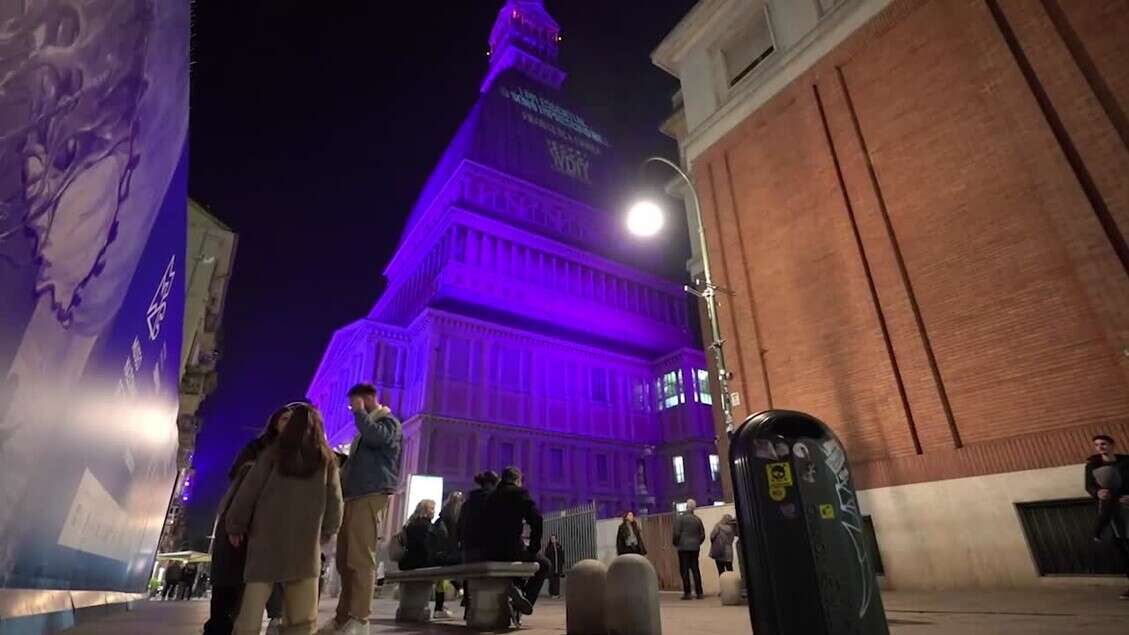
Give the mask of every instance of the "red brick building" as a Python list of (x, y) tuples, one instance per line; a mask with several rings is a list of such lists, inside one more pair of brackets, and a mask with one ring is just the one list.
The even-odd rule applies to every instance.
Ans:
[(698, 184), (715, 275), (733, 294), (723, 306), (723, 328), (730, 337), (739, 418), (768, 406), (813, 412), (833, 426), (849, 447), (857, 483), (872, 516), (890, 584), (907, 586), (1028, 585), (1051, 572), (1039, 561), (1022, 505), (1083, 496), (1081, 467), (1092, 433), (1110, 433), (1129, 449), (1129, 2), (1118, 0), (806, 0), (768, 1), (702, 0), (655, 51), (654, 62), (681, 78), (683, 107), (668, 123)]

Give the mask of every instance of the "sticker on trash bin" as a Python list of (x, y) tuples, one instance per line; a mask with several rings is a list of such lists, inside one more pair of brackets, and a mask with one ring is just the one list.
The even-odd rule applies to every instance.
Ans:
[(769, 487), (788, 487), (794, 484), (790, 463), (785, 462), (767, 463), (766, 468)]
[(782, 501), (786, 498), (787, 492), (784, 487), (774, 486), (769, 487), (769, 497), (774, 501), (778, 502)]
[(831, 520), (835, 519), (835, 513), (834, 508), (832, 504), (821, 504), (819, 507), (820, 515), (822, 519)]

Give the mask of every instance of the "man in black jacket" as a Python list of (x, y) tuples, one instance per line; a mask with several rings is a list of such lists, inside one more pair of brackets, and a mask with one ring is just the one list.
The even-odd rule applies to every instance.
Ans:
[[(1120, 552), (1125, 573), (1129, 577), (1129, 525), (1126, 520), (1129, 515), (1129, 456), (1114, 453), (1115, 443), (1111, 436), (1105, 435), (1096, 435), (1092, 440), (1094, 449), (1096, 453), (1088, 458), (1085, 467), (1085, 489), (1098, 501), (1098, 514), (1094, 528), (1094, 539), (1099, 541), (1108, 527), (1115, 548)], [(1129, 601), (1129, 589), (1119, 597)]]
[[(528, 491), (522, 487), (522, 476), (519, 469), (511, 466), (503, 471), (501, 482), (486, 500), (482, 523), (484, 527), (484, 548), (486, 560), (510, 562), (531, 562), (539, 564), (538, 571), (520, 588), (515, 585), (511, 592), (511, 598), (516, 609), (526, 615), (530, 614), (550, 570), (550, 562), (539, 552), (543, 533), (543, 519)], [(522, 538), (525, 523), (530, 527), (529, 544), (525, 544)]]
[(696, 502), (690, 498), (686, 503), (686, 511), (676, 517), (674, 522), (672, 542), (678, 553), (680, 574), (682, 579), (684, 592), (682, 600), (691, 600), (691, 578), (692, 578), (697, 599), (701, 600), (704, 596), (699, 561), (700, 549), (705, 540), (705, 531), (703, 523), (695, 514)]

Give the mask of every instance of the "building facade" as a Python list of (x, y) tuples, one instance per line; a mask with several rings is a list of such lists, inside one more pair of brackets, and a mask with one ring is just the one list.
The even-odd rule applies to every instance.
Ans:
[(1129, 129), (1129, 4), (1107, 0), (1039, 2), (1000, 0), (701, 0), (654, 52), (653, 61), (681, 79), (681, 107), (663, 128), (675, 134), (703, 197), (704, 220), (719, 282), (735, 294), (723, 308), (723, 325), (734, 341), (732, 366), (741, 417), (768, 407), (805, 410), (828, 422), (847, 444), (864, 506), (872, 517), (888, 583), (896, 587), (1022, 586), (1048, 583), (1056, 570), (1038, 557), (1045, 537), (1065, 552), (1073, 539), (1050, 537), (1036, 521), (1040, 507), (1070, 511), (1062, 500), (1083, 499), (1081, 466), (1094, 433), (1109, 433), (1129, 447)]
[(188, 219), (184, 322), (180, 364), (180, 396), (177, 423), (178, 432), (177, 477), (159, 547), (160, 552), (175, 551), (183, 547), (185, 510), (190, 501), (193, 475), (192, 461), (196, 445), (196, 437), (204, 421), (197, 414), (202, 401), (218, 386), (216, 366), (221, 353), (221, 321), (238, 240), (237, 234), (193, 200), (188, 199)]
[(478, 100), (432, 174), (410, 216), (398, 250), (385, 271), (388, 286), (370, 314), (335, 333), (307, 393), (324, 411), (332, 443), (347, 443), (356, 432), (343, 395), (354, 382), (373, 382), (404, 424), (403, 475), (443, 476), (446, 492), (472, 489), (474, 473), (516, 465), (526, 474), (526, 484), (543, 510), (552, 511), (594, 501), (602, 516), (667, 509), (692, 497), (706, 503), (721, 499), (719, 465), (710, 416), (711, 399), (703, 352), (695, 348), (688, 298), (678, 283), (648, 272), (625, 247), (621, 220), (607, 205), (611, 140), (569, 104), (560, 89), (566, 74), (556, 66), (560, 29), (539, 1), (510, 1), (502, 8), (490, 37), (490, 63)]

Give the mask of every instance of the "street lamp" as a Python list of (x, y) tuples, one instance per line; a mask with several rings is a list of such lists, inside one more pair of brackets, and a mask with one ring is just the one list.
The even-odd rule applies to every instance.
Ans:
[[(662, 157), (650, 157), (643, 162), (642, 167), (652, 162), (662, 163), (673, 169), (687, 185), (691, 194), (693, 212), (696, 222), (696, 236), (702, 261), (703, 278), (694, 280), (695, 285), (683, 287), (687, 292), (705, 301), (712, 341), (708, 347), (713, 353), (716, 365), (722, 412), (727, 434), (733, 433), (732, 401), (729, 386), (731, 375), (726, 366), (723, 348), (724, 341), (721, 334), (717, 298), (718, 287), (713, 283), (698, 193), (690, 177), (676, 164)], [(627, 228), (633, 235), (649, 238), (658, 233), (664, 224), (662, 210), (654, 201), (640, 200), (631, 205), (627, 215)]]

